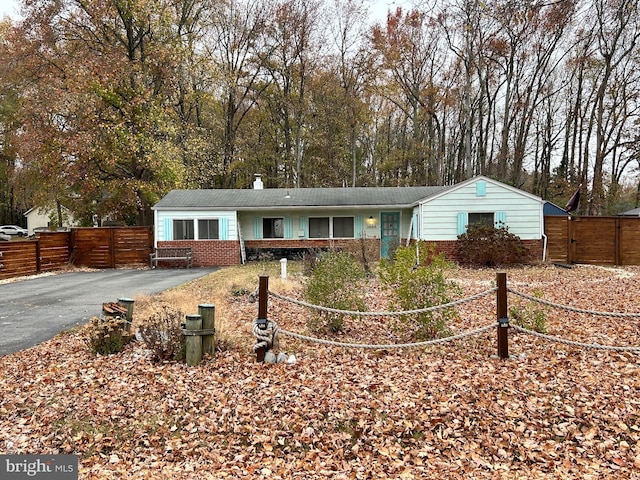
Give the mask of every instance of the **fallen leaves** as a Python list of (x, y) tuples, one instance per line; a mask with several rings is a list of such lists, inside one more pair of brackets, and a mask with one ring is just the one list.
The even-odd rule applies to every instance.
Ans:
[[(121, 354), (95, 357), (86, 350), (81, 331), (64, 334), (35, 348), (0, 358), (0, 453), (74, 453), (80, 456), (80, 478), (200, 479), (215, 478), (499, 478), (629, 478), (640, 469), (639, 363), (637, 354), (589, 350), (547, 342), (527, 335), (510, 333), (510, 361), (491, 358), (496, 349), (494, 332), (430, 348), (380, 351), (346, 350), (281, 338), (280, 346), (300, 359), (295, 365), (263, 365), (254, 363), (249, 326), (258, 306), (232, 300), (239, 336), (245, 338), (244, 348), (221, 352), (197, 368), (175, 363), (151, 363), (139, 344), (130, 346)], [(624, 276), (604, 269), (556, 269), (548, 267), (512, 270), (507, 273), (513, 288), (527, 294), (539, 288), (547, 300), (601, 310), (637, 312), (639, 268), (624, 268)], [(639, 319), (620, 320), (548, 310), (549, 334), (586, 342), (640, 345)], [(334, 337), (349, 342), (406, 341), (404, 333), (393, 328), (392, 319), (348, 319), (345, 333)], [(451, 327), (458, 333), (495, 322), (495, 298), (487, 297), (460, 307), (461, 320)], [(286, 329), (306, 334), (305, 309), (270, 301), (270, 316)], [(465, 296), (489, 289), (495, 271), (460, 271)], [(384, 300), (372, 294), (373, 309), (384, 310)]]

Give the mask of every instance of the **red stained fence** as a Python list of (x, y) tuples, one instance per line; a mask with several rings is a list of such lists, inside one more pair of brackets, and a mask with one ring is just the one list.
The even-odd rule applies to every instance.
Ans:
[(148, 265), (153, 246), (153, 233), (151, 227), (103, 227), (101, 228), (75, 228), (70, 232), (39, 232), (35, 239), (23, 240), (19, 239), (8, 242), (0, 242), (0, 280), (60, 269), (70, 264), (95, 268), (114, 268), (135, 265)]
[(601, 265), (640, 265), (640, 217), (545, 217), (545, 233), (548, 237), (547, 252), (547, 258), (551, 261), (570, 264), (577, 263)]

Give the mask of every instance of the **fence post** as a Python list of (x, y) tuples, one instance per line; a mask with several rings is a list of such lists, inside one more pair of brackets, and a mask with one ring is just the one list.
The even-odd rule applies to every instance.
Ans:
[(202, 318), (202, 330), (212, 330), (214, 333), (209, 335), (202, 335), (202, 349), (205, 354), (214, 355), (215, 352), (215, 305), (209, 304), (200, 304), (198, 307), (198, 312)]
[(507, 280), (506, 273), (502, 272), (497, 274), (496, 280), (498, 289), (497, 294), (497, 318), (498, 322), (497, 331), (497, 343), (498, 357), (501, 359), (509, 359), (508, 342), (508, 330), (509, 324), (507, 306)]
[[(265, 275), (261, 275), (259, 278), (259, 287), (258, 310), (258, 320), (263, 320), (266, 322), (267, 317), (268, 301), (268, 288), (269, 276)], [(256, 361), (260, 363), (264, 362), (265, 355), (267, 351), (267, 347), (260, 347), (256, 349)]]
[[(187, 332), (185, 341), (186, 343), (186, 361), (187, 365), (192, 366), (197, 364), (201, 361), (203, 356), (202, 347), (202, 336), (199, 334), (193, 334), (189, 335)], [(193, 330), (202, 330), (202, 317), (198, 314), (188, 314), (186, 317), (186, 331)]]
[(127, 319), (126, 328), (128, 333), (130, 334), (133, 320), (134, 300), (130, 298), (118, 298), (118, 304), (123, 307), (127, 309), (127, 314), (126, 321)]

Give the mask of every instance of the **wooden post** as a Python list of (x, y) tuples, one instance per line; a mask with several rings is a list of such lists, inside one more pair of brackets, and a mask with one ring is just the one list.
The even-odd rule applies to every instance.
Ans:
[[(192, 366), (197, 364), (201, 361), (203, 356), (202, 347), (202, 336), (198, 334), (190, 335), (186, 334), (186, 359), (187, 365)], [(202, 317), (198, 314), (190, 314), (186, 316), (186, 328), (187, 332), (190, 330), (202, 330)]]
[[(198, 307), (198, 312), (202, 319), (202, 329), (215, 331), (215, 305), (209, 304), (200, 304)], [(215, 352), (215, 333), (202, 336), (202, 352), (213, 356)]]
[[(268, 298), (268, 288), (269, 276), (261, 275), (259, 279), (258, 319), (267, 320)], [(256, 349), (256, 361), (261, 363), (264, 362), (265, 355), (267, 351), (267, 347), (261, 347)]]
[(507, 292), (506, 273), (497, 273), (496, 279), (498, 288), (497, 295), (497, 318), (498, 322), (497, 331), (497, 341), (498, 357), (501, 359), (509, 359), (508, 342), (508, 326), (509, 328), (507, 305)]
[(130, 298), (118, 298), (118, 304), (123, 307), (127, 309), (127, 316), (126, 331), (131, 332), (133, 317), (134, 304), (134, 300)]

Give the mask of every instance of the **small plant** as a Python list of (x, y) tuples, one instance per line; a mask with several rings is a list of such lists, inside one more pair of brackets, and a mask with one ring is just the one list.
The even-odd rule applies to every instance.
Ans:
[(497, 227), (482, 223), (469, 225), (466, 233), (459, 235), (456, 247), (455, 256), (463, 263), (484, 266), (492, 266), (506, 264), (524, 263), (528, 260), (529, 254), (521, 239), (508, 231), (508, 227), (503, 225)]
[(317, 265), (319, 257), (319, 252), (312, 248), (308, 248), (302, 255), (303, 271), (304, 276), (311, 276)]
[[(391, 299), (391, 307), (397, 310), (414, 310), (427, 308), (451, 302), (454, 295), (459, 295), (460, 291), (456, 284), (446, 279), (446, 273), (455, 268), (454, 264), (446, 260), (443, 254), (436, 255), (433, 246), (429, 246), (424, 241), (413, 245), (397, 247), (393, 260), (382, 260), (379, 273), (382, 282), (388, 291)], [(446, 324), (458, 316), (454, 307), (401, 317), (405, 324), (413, 326), (415, 339), (429, 339), (445, 337), (451, 334)]]
[[(332, 251), (320, 255), (307, 284), (304, 294), (306, 300), (312, 304), (329, 307), (340, 310), (352, 310), (363, 311), (365, 307), (363, 299), (363, 289), (362, 282), (366, 276), (362, 265), (355, 261), (349, 253)], [(309, 321), (309, 327), (313, 330), (319, 330), (325, 328), (332, 332), (343, 331), (345, 314), (326, 312), (319, 312), (317, 317)]]
[(126, 326), (126, 322), (122, 319), (109, 317), (105, 319), (94, 317), (89, 321), (88, 333), (89, 335), (87, 341), (91, 351), (95, 354), (106, 355), (120, 352), (131, 339), (131, 336), (124, 330)]
[[(509, 310), (511, 321), (515, 324), (523, 328), (535, 331), (541, 333), (547, 333), (547, 328), (546, 323), (547, 317), (546, 308), (537, 302), (531, 301), (523, 305), (519, 303), (510, 307)], [(542, 292), (537, 290), (532, 293), (535, 298), (542, 298)]]
[(180, 361), (185, 358), (185, 344), (184, 337), (182, 333), (182, 321), (184, 314), (165, 305), (161, 305), (158, 310), (154, 312), (139, 326), (138, 330), (143, 341), (148, 349), (152, 351), (154, 360), (159, 361), (164, 361), (169, 360)]
[(249, 289), (235, 285), (233, 285), (231, 289), (231, 292), (232, 296), (236, 297), (248, 295), (250, 293)]

